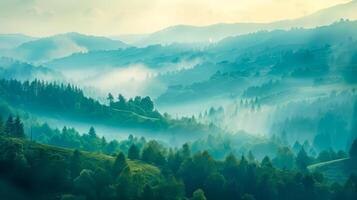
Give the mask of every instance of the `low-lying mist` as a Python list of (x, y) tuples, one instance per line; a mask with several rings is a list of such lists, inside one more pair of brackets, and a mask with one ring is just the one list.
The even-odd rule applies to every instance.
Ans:
[[(189, 134), (181, 132), (160, 131), (156, 131), (148, 129), (138, 128), (123, 128), (116, 126), (105, 125), (100, 123), (86, 122), (80, 120), (57, 117), (50, 115), (44, 115), (43, 113), (40, 115), (34, 115), (39, 123), (47, 123), (51, 128), (55, 128), (60, 130), (64, 127), (70, 128), (74, 128), (81, 134), (87, 133), (91, 127), (95, 128), (96, 132), (99, 137), (104, 137), (108, 140), (116, 140), (121, 141), (127, 139), (131, 135), (138, 137), (143, 137), (147, 140), (157, 140), (171, 147), (178, 147), (187, 142), (192, 142), (202, 137), (204, 135), (194, 134)], [(216, 134), (215, 132), (210, 134)]]
[(116, 66), (104, 65), (100, 67), (95, 67), (87, 66), (86, 70), (80, 69), (62, 69), (61, 72), (68, 80), (85, 88), (90, 88), (94, 91), (97, 91), (97, 97), (105, 95), (109, 93), (116, 94), (121, 94), (128, 97), (143, 96), (149, 96), (154, 98), (166, 91), (169, 83), (165, 83), (156, 78), (160, 75), (163, 75), (167, 73), (176, 73), (183, 70), (187, 70), (193, 68), (201, 62), (199, 58), (192, 60), (186, 60), (174, 63), (160, 64), (164, 66), (157, 67), (153, 66), (148, 66), (142, 63), (135, 63), (123, 66)]

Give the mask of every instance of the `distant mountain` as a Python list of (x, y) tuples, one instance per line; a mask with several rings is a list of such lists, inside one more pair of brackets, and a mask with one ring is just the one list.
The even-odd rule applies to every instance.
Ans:
[(12, 57), (25, 61), (30, 62), (39, 63), (51, 60), (57, 58), (68, 56), (74, 53), (83, 52), (95, 51), (100, 50), (110, 50), (124, 48), (128, 47), (128, 45), (120, 41), (116, 40), (112, 40), (108, 38), (94, 36), (84, 35), (77, 33), (66, 33), (44, 38), (42, 38), (32, 41), (24, 43), (14, 49), (11, 50), (4, 53), (5, 56)]
[(319, 11), (307, 16), (291, 20), (286, 20), (269, 23), (239, 23), (227, 24), (223, 23), (200, 27), (196, 26), (183, 25), (173, 26), (153, 33), (146, 36), (136, 37), (136, 40), (130, 40), (131, 38), (127, 36), (122, 38), (125, 42), (128, 37), (128, 42), (132, 42), (133, 45), (144, 46), (155, 44), (187, 43), (199, 43), (216, 42), (224, 38), (231, 36), (235, 36), (264, 30), (287, 29), (295, 27), (300, 27), (309, 28), (319, 26), (328, 25), (341, 19), (341, 18), (353, 20), (357, 19), (357, 1), (355, 0), (345, 4), (341, 4), (325, 9)]
[[(189, 100), (206, 96), (226, 96), (230, 93), (241, 93), (249, 86), (250, 80), (263, 79), (268, 82), (273, 76), (278, 78), (282, 76), (307, 77), (314, 79), (320, 78), (329, 73), (329, 69), (335, 68), (341, 70), (336, 74), (341, 79), (351, 82), (357, 82), (354, 69), (345, 68), (346, 64), (355, 62), (354, 52), (356, 52), (357, 21), (349, 21), (345, 20), (326, 26), (310, 29), (297, 28), (289, 30), (264, 31), (226, 38), (219, 42), (202, 47), (184, 44), (156, 45), (141, 48), (135, 47), (107, 51), (95, 51), (84, 53), (76, 53), (64, 58), (55, 59), (43, 65), (59, 71), (68, 78), (75, 80), (80, 84), (89, 85), (93, 87), (98, 86), (107, 91), (123, 92), (124, 88), (119, 87), (129, 81), (128, 88), (136, 88), (129, 90), (154, 91), (150, 96), (159, 96), (160, 103), (169, 102), (180, 98), (185, 99), (190, 96)], [(341, 68), (333, 65), (333, 59), (337, 63), (343, 63)], [(222, 76), (215, 73), (221, 71)], [(133, 84), (135, 79), (137, 85)], [(234, 86), (239, 84), (239, 88)], [(102, 85), (97, 84), (106, 82)]]
[(29, 36), (21, 34), (0, 34), (0, 49), (7, 49), (14, 48), (26, 42), (28, 42), (36, 39), (36, 38)]
[(288, 50), (297, 50), (301, 48), (314, 48), (329, 45), (335, 45), (341, 43), (350, 43), (357, 39), (357, 21), (342, 20), (326, 26), (322, 26), (317, 28), (302, 29), (304, 28), (297, 28), (289, 30), (284, 30), (264, 31), (238, 36), (226, 38), (211, 46), (209, 51), (220, 60), (235, 60), (244, 54), (251, 54), (254, 58), (254, 54), (264, 53), (271, 54), (277, 51)]
[[(266, 81), (270, 79), (292, 79), (309, 80), (304, 83), (314, 82), (315, 86), (319, 84), (338, 83), (349, 83), (353, 84), (357, 82), (357, 21), (340, 21), (328, 26), (325, 26), (312, 29), (294, 29), (287, 31), (282, 30), (274, 31), (265, 31), (239, 36), (227, 38), (205, 49), (206, 58), (209, 54), (210, 62), (220, 63), (215, 65), (204, 63), (186, 71), (181, 82), (177, 81), (178, 85), (172, 85), (168, 87), (167, 91), (157, 98), (156, 102), (162, 105), (166, 103), (190, 101), (194, 101), (198, 99), (235, 95), (240, 95), (245, 88), (259, 86), (262, 80)], [(183, 84), (183, 80), (189, 80), (192, 74), (203, 73), (200, 66), (206, 66), (207, 71), (213, 72), (218, 71), (207, 80), (200, 80), (189, 85)], [(180, 77), (183, 72), (178, 74)]]
[(180, 25), (169, 27), (165, 29), (158, 31), (148, 35), (142, 39), (134, 43), (134, 45), (141, 46), (145, 46), (155, 44), (161, 44), (165, 45), (175, 43), (200, 43), (215, 42), (226, 37), (235, 35), (244, 34), (257, 31), (265, 24), (253, 23), (246, 23), (228, 24), (222, 23), (208, 26), (204, 26), (200, 27), (187, 25)]
[(127, 35), (111, 36), (108, 38), (115, 40), (119, 40), (131, 45), (135, 44), (139, 42), (148, 36), (150, 34), (125, 34)]
[(71, 70), (85, 68), (85, 69), (103, 67), (116, 67), (114, 68), (124, 67), (128, 65), (142, 64), (148, 67), (153, 68), (157, 68), (166, 67), (172, 65), (179, 64), (184, 61), (189, 61), (201, 56), (201, 53), (197, 51), (193, 51), (193, 48), (181, 45), (175, 45), (165, 46), (157, 45), (154, 45), (143, 48), (131, 47), (130, 48), (106, 51), (96, 51), (84, 53), (77, 53), (67, 57), (56, 59), (52, 61), (45, 64), (47, 66), (54, 69), (61, 70)]
[(22, 62), (9, 58), (1, 57), (0, 60), (0, 78), (9, 79), (15, 79), (23, 81), (28, 80), (32, 80), (36, 79), (48, 81), (57, 81), (62, 80), (64, 79), (61, 73), (55, 71), (41, 66), (34, 66), (30, 64)]
[(274, 23), (282, 26), (299, 27), (304, 27), (309, 28), (317, 26), (327, 25), (340, 20), (341, 19), (357, 20), (357, 0), (353, 0), (347, 3), (341, 4), (340, 4), (318, 11), (310, 15), (293, 20), (287, 20), (279, 22)]

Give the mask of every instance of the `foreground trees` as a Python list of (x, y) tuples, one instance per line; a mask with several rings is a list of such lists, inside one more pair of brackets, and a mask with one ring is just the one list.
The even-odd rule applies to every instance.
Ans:
[[(0, 178), (2, 186), (19, 191), (16, 195), (25, 196), (31, 199), (50, 199), (57, 198), (64, 199), (69, 198), (76, 199), (103, 200), (112, 199), (131, 200), (135, 199), (144, 200), (179, 200), (183, 199), (198, 200), (218, 200), (222, 199), (229, 200), (243, 199), (252, 200), (287, 199), (292, 200), (309, 199), (328, 199), (333, 200), (344, 199), (351, 200), (356, 198), (357, 190), (357, 178), (353, 174), (345, 184), (338, 184), (328, 185), (320, 174), (312, 174), (307, 171), (284, 170), (276, 169), (267, 156), (261, 162), (249, 161), (243, 156), (238, 160), (233, 154), (228, 155), (224, 161), (215, 161), (207, 151), (197, 153), (191, 156), (187, 143), (180, 149), (170, 151), (170, 158), (163, 147), (152, 141), (145, 145), (144, 150), (149, 151), (147, 161), (153, 165), (145, 164), (141, 161), (127, 160), (125, 155), (121, 152), (112, 158), (98, 154), (90, 154), (76, 150), (61, 149), (41, 146), (28, 148), (28, 144), (21, 142), (23, 140), (11, 140), (1, 137), (0, 144)], [(160, 162), (156, 164), (156, 156), (163, 157)], [(22, 198), (11, 196), (10, 199), (20, 199)]]
[[(66, 147), (75, 147), (96, 152), (104, 152), (113, 147), (111, 156), (95, 153), (91, 153), (45, 146), (31, 147), (37, 143), (30, 143), (23, 139), (13, 139), (13, 137), (21, 138), (23, 134), (23, 126), (19, 117), (14, 118), (10, 115), (5, 122), (0, 123), (1, 136), (0, 141), (0, 186), (4, 183), (8, 187), (21, 191), (23, 196), (28, 196), (34, 199), (50, 199), (56, 197), (67, 198), (104, 199), (119, 199), (123, 200), (144, 199), (165, 199), (224, 200), (249, 199), (263, 200), (286, 199), (327, 199), (331, 200), (344, 199), (355, 199), (357, 192), (357, 179), (353, 174), (345, 184), (328, 184), (321, 174), (315, 173), (310, 173), (307, 167), (312, 162), (312, 158), (301, 148), (296, 157), (289, 148), (281, 148), (274, 159), (265, 156), (259, 163), (250, 152), (248, 155), (249, 159), (244, 156), (237, 158), (234, 154), (230, 154), (222, 161), (214, 159), (208, 151), (191, 152), (190, 145), (186, 144), (177, 149), (168, 149), (160, 143), (154, 140), (148, 142), (144, 139), (131, 136), (126, 140), (121, 142), (113, 141), (108, 142), (103, 138), (98, 137), (95, 130), (92, 126), (87, 133), (81, 135), (73, 129), (65, 127), (51, 138), (51, 141)], [(327, 151), (317, 158), (323, 160), (327, 157), (336, 157), (339, 153)], [(357, 139), (350, 148), (350, 157), (356, 157)], [(21, 199), (16, 196), (9, 199)], [(44, 126), (43, 131), (48, 130)]]
[(7, 119), (4, 125), (3, 122), (3, 121), (0, 117), (0, 134), (6, 135), (11, 137), (24, 138), (26, 137), (24, 130), (23, 124), (21, 121), (19, 116), (17, 116), (14, 120), (13, 116), (10, 115)]
[(140, 151), (138, 147), (134, 144), (132, 144), (129, 149), (128, 152), (128, 158), (132, 160), (136, 160), (140, 158)]

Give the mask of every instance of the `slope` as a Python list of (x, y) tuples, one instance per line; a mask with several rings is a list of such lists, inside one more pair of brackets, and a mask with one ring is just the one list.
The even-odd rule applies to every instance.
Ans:
[(95, 36), (84, 35), (77, 33), (64, 33), (66, 34), (61, 34), (39, 39), (24, 43), (17, 47), (8, 51), (5, 51), (3, 54), (7, 56), (12, 57), (29, 62), (41, 63), (47, 61), (57, 58), (68, 56), (74, 53), (83, 52), (102, 50), (110, 50), (129, 47), (124, 43), (117, 40), (112, 40), (108, 38)]
[[(6, 150), (11, 148), (11, 147), (15, 146), (23, 148), (25, 155), (29, 154), (33, 154), (37, 152), (45, 152), (50, 155), (59, 155), (65, 158), (69, 158), (73, 153), (74, 149), (63, 148), (49, 145), (41, 144), (24, 139), (16, 138), (12, 138), (0, 136), (0, 148), (2, 149), (0, 152), (0, 157), (3, 157)], [(142, 174), (146, 181), (153, 181), (156, 179), (160, 178), (160, 170), (155, 166), (136, 160), (129, 160), (128, 158), (128, 163), (130, 168), (133, 173), (138, 173)], [(94, 166), (99, 167), (105, 167), (108, 163), (113, 164), (115, 157), (99, 153), (95, 153), (91, 152), (81, 151), (82, 160), (83, 166), (89, 168)]]
[(308, 166), (308, 169), (313, 172), (317, 172), (321, 173), (326, 177), (329, 182), (334, 183), (332, 182), (344, 183), (349, 177), (352, 173), (357, 173), (357, 167), (356, 162), (357, 164), (357, 159), (355, 158), (346, 158), (342, 159), (334, 160), (331, 161), (319, 163)]

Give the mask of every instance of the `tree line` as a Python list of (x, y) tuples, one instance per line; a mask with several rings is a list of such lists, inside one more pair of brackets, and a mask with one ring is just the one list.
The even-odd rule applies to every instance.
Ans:
[(42, 112), (59, 114), (63, 116), (91, 122), (102, 123), (110, 125), (124, 127), (147, 128), (153, 130), (165, 130), (186, 132), (183, 129), (190, 130), (191, 133), (196, 132), (204, 132), (210, 127), (199, 123), (195, 120), (190, 118), (173, 119), (166, 113), (162, 115), (155, 109), (154, 104), (150, 97), (138, 97), (126, 99), (123, 95), (119, 94), (117, 100), (109, 93), (107, 98), (108, 100), (108, 105), (102, 103), (92, 98), (85, 96), (83, 91), (76, 86), (69, 84), (47, 82), (38, 80), (21, 82), (16, 80), (12, 80), (0, 79), (0, 99), (11, 106), (28, 111)]
[(19, 116), (16, 116), (15, 120), (14, 117), (11, 115), (7, 118), (6, 122), (3, 122), (3, 120), (0, 115), (0, 135), (4, 135), (12, 137), (24, 138), (26, 137), (25, 135), (23, 123), (21, 121)]
[[(297, 199), (357, 199), (357, 178), (354, 174), (343, 184), (339, 183), (329, 184), (321, 174), (302, 170), (282, 170), (274, 167), (270, 158), (266, 157), (260, 161), (252, 161), (243, 156), (239, 158), (232, 154), (228, 155), (224, 160), (216, 160), (206, 151), (192, 153), (189, 145), (185, 144), (179, 149), (166, 149), (155, 141), (150, 141), (141, 149), (134, 144), (131, 145), (127, 155), (122, 152), (115, 154), (112, 160), (97, 160), (78, 150), (48, 150), (41, 148), (27, 148), (25, 143), (14, 143), (1, 137), (0, 144), (0, 178), (6, 183), (9, 190), (14, 186), (20, 192), (8, 194), (12, 198), (21, 199), (21, 195), (35, 199), (119, 199), (126, 200), (139, 199), (152, 200), (156, 199), (167, 200), (185, 199), (196, 200), (218, 200), (222, 199), (233, 200), (240, 199), (244, 200)], [(148, 168), (145, 172), (137, 168), (153, 166), (159, 169), (159, 174), (147, 174)], [(63, 152), (68, 152), (64, 156)]]
[[(0, 79), (0, 98), (4, 100), (11, 105), (28, 110), (32, 110), (44, 112), (50, 112), (59, 113), (63, 115), (84, 119), (89, 121), (100, 120), (105, 123), (109, 123), (113, 125), (128, 126), (139, 126), (155, 128), (161, 128), (167, 126), (167, 121), (163, 118), (159, 112), (154, 109), (153, 103), (149, 97), (142, 98), (138, 97), (126, 101), (122, 95), (118, 95), (121, 97), (119, 102), (110, 101), (110, 106), (103, 104), (92, 98), (86, 97), (81, 89), (71, 84), (64, 84), (50, 83), (38, 80), (21, 82), (16, 80), (10, 80)], [(154, 117), (158, 120), (150, 120), (144, 117)], [(112, 108), (120, 108), (120, 110), (115, 110)]]

